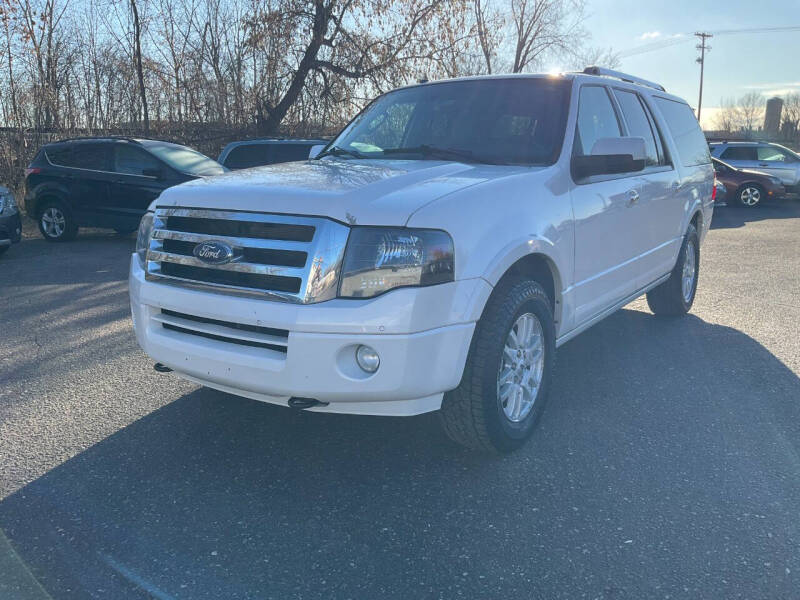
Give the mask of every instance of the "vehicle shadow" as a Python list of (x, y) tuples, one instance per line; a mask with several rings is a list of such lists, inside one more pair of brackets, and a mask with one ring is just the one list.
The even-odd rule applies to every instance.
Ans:
[(719, 229), (744, 227), (748, 222), (756, 222), (769, 219), (800, 218), (800, 197), (795, 196), (781, 199), (764, 201), (761, 205), (754, 208), (748, 208), (735, 204), (735, 199), (727, 199), (727, 206), (715, 208), (711, 225), (711, 229)]
[[(708, 323), (698, 318), (660, 319), (636, 310), (622, 310), (560, 349), (551, 401), (531, 442), (511, 457), (489, 457), (458, 448), (442, 437), (435, 414), (403, 419), (299, 413), (201, 388), (129, 425), (1, 501), (0, 526), (27, 568), (55, 598), (409, 598), (654, 597), (690, 589), (693, 597), (789, 597), (800, 587), (798, 557), (800, 494), (800, 379), (763, 346), (735, 329)], [(774, 565), (775, 577), (764, 576), (765, 564)]]

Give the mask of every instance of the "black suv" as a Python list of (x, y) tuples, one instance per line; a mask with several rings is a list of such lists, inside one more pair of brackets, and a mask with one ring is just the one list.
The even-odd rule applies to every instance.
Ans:
[(25, 203), (28, 216), (36, 220), (45, 239), (49, 241), (66, 241), (74, 238), (79, 226), (111, 228), (123, 234), (135, 231), (148, 206), (164, 189), (189, 180), (222, 173), (228, 170), (212, 159), (185, 146), (162, 141), (128, 138), (80, 138), (51, 143), (42, 147), (27, 170)]

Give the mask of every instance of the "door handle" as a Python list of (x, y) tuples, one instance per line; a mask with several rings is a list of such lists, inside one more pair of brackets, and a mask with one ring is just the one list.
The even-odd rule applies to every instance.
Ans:
[(769, 165), (765, 163), (759, 163), (759, 165), (757, 166), (764, 167), (768, 167)]
[(632, 189), (627, 192), (628, 196), (628, 201), (629, 206), (633, 205), (638, 201), (639, 197), (639, 192), (637, 191)]

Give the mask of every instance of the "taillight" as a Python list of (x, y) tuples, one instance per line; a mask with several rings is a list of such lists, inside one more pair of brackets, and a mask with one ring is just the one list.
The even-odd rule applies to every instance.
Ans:
[(717, 180), (715, 176), (712, 189), (712, 193), (711, 195), (712, 201), (716, 201), (717, 189)]
[(38, 174), (42, 171), (41, 170), (40, 168), (30, 168), (30, 167), (25, 169), (25, 176), (27, 177), (30, 175), (34, 174)]

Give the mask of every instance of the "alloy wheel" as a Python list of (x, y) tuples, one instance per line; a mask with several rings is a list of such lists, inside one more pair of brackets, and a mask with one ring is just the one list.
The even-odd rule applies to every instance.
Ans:
[(685, 258), (682, 271), (682, 292), (684, 300), (688, 303), (691, 301), (694, 291), (694, 287), (696, 274), (696, 252), (694, 242), (690, 239), (685, 250)]
[(43, 228), (48, 237), (54, 238), (58, 238), (62, 236), (66, 227), (66, 218), (62, 211), (59, 208), (51, 206), (44, 210), (41, 219)]
[(743, 205), (748, 206), (753, 206), (757, 205), (760, 201), (761, 197), (761, 190), (755, 187), (749, 186), (742, 190), (740, 195), (740, 199)]
[(536, 314), (528, 312), (519, 316), (511, 328), (506, 339), (497, 378), (497, 395), (505, 415), (511, 422), (520, 422), (529, 414), (534, 405), (540, 389), (544, 372), (545, 352), (543, 328)]

